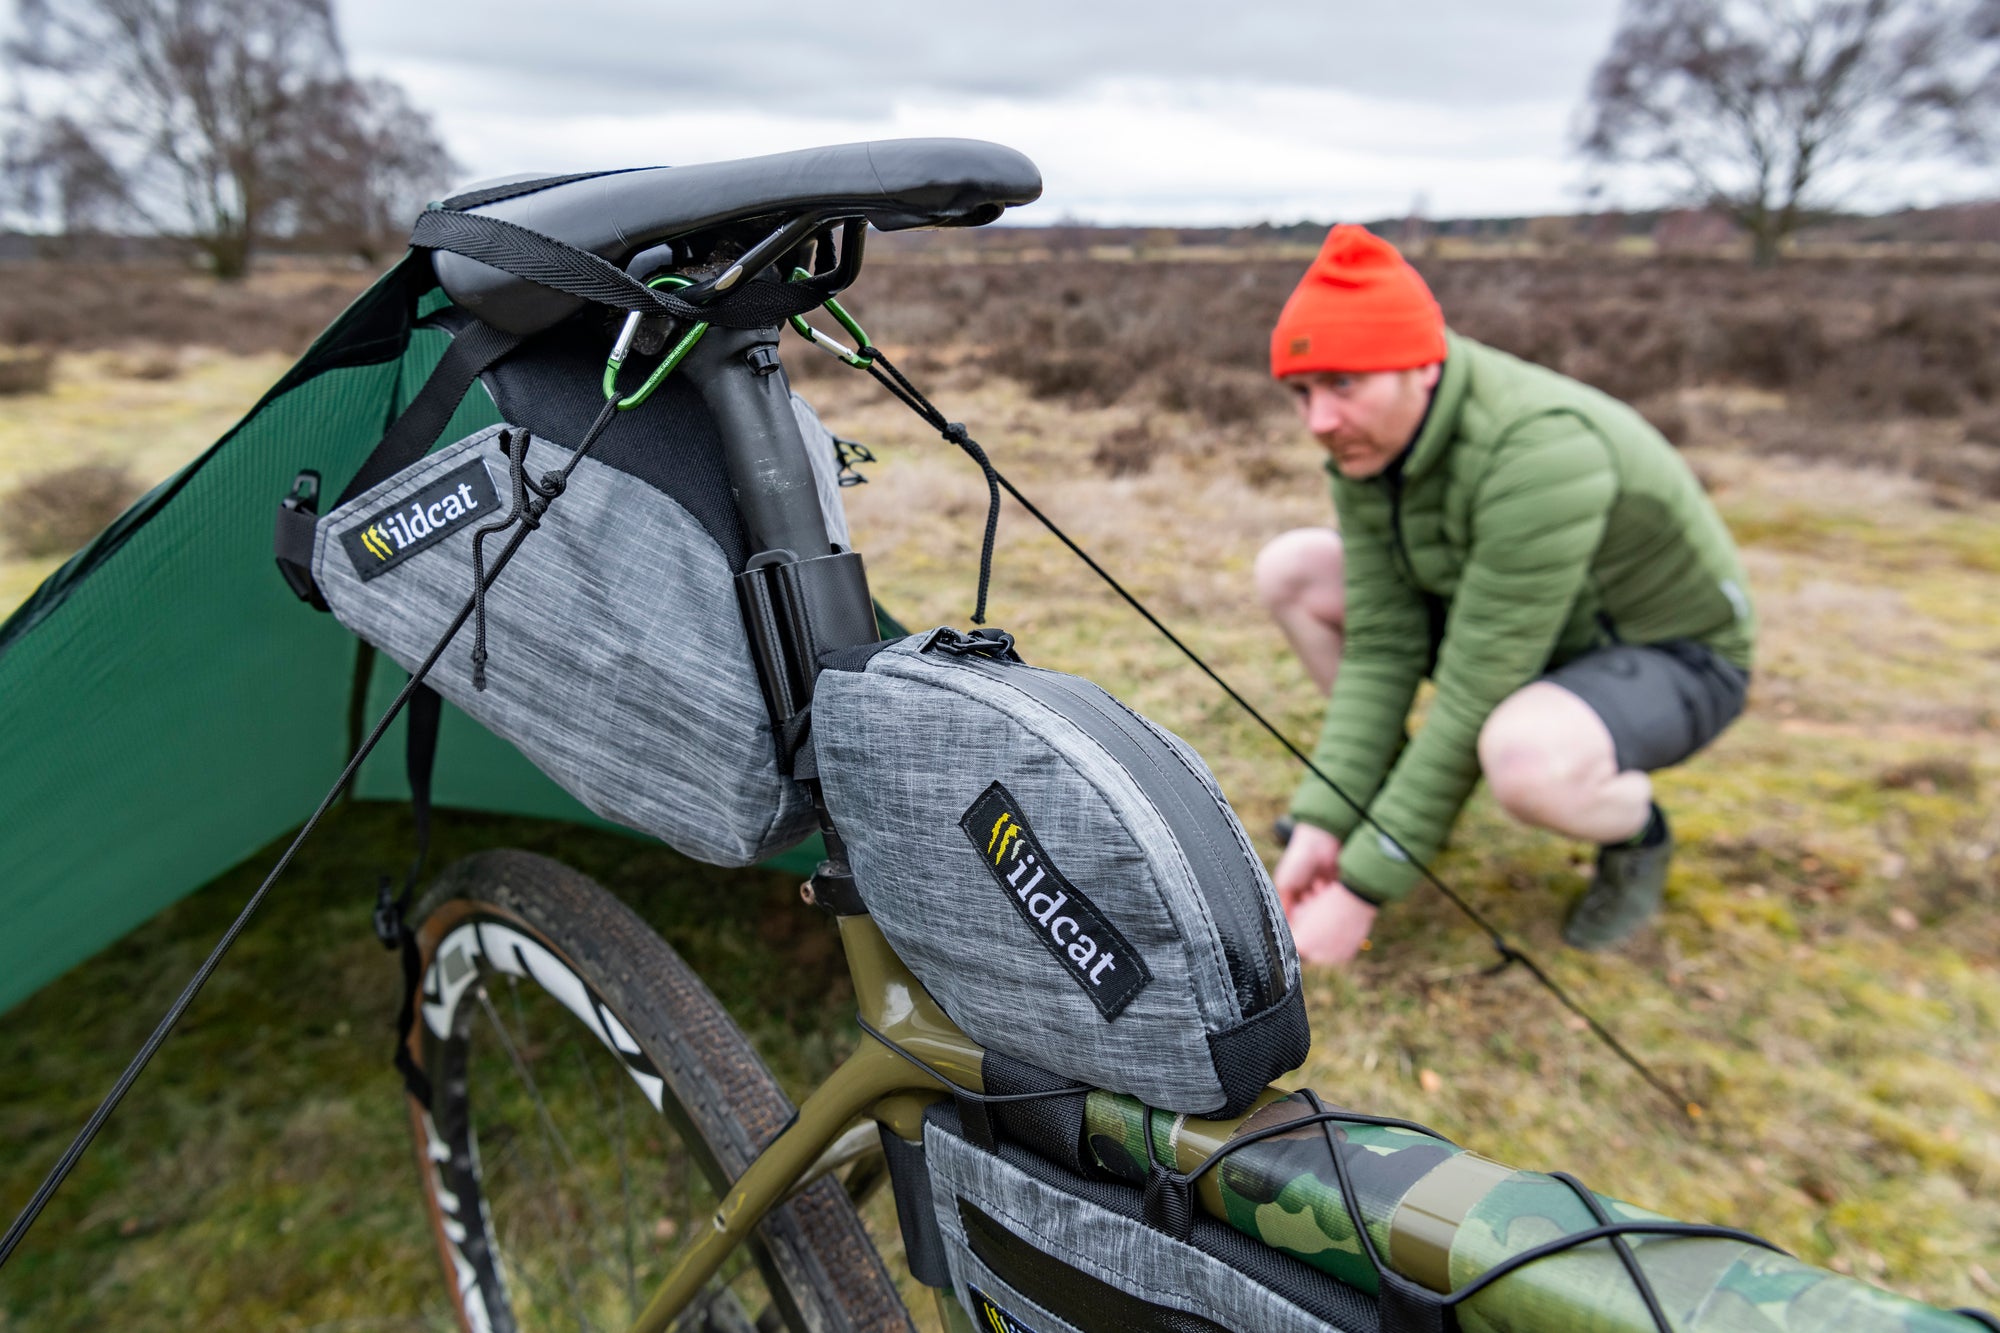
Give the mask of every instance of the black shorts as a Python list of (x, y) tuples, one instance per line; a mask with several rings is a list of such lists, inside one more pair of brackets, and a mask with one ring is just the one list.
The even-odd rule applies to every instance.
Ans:
[(1675, 640), (1650, 644), (1619, 644), (1593, 651), (1549, 672), (1543, 678), (1576, 694), (1603, 719), (1613, 738), (1618, 769), (1652, 771), (1680, 763), (1705, 746), (1742, 712), (1750, 674), (1697, 641)]

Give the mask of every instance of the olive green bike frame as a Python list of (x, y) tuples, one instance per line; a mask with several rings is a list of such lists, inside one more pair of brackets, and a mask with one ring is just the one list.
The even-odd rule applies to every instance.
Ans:
[[(801, 1104), (796, 1119), (763, 1151), (727, 1192), (702, 1234), (691, 1243), (632, 1327), (634, 1333), (664, 1333), (736, 1248), (751, 1237), (766, 1214), (819, 1175), (819, 1161), (852, 1125), (873, 1121), (908, 1142), (921, 1142), (924, 1110), (949, 1090), (882, 1042), (865, 1036), (860, 1047)], [(980, 1091), (983, 1048), (959, 1031), (897, 956), (871, 918), (858, 914), (837, 919), (862, 1017), (887, 1039), (962, 1086)], [(971, 1329), (969, 1320), (947, 1293), (939, 1300), (950, 1326)]]

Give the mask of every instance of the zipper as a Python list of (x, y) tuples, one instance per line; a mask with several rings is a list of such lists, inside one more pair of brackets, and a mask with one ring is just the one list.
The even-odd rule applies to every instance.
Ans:
[(1136, 757), (1149, 778), (1144, 791), (1177, 834), (1214, 920), (1242, 1014), (1246, 1019), (1264, 1011), (1286, 995), (1282, 961), (1268, 915), (1256, 899), (1255, 881), (1241, 874), (1241, 849), (1221, 802), (1166, 744), (1140, 716), (1090, 682), (1062, 673), (1032, 668), (994, 652), (1000, 645), (983, 634), (978, 640), (946, 628), (931, 635), (918, 651), (943, 650), (975, 672), (1005, 681), (1072, 721), (1122, 761)]
[(1413, 560), (1406, 545), (1402, 523), (1401, 504), (1403, 496), (1403, 478), (1400, 468), (1383, 478), (1390, 495), (1392, 539), (1393, 547), (1405, 576), (1412, 586), (1421, 592), (1422, 588), (1415, 573)]

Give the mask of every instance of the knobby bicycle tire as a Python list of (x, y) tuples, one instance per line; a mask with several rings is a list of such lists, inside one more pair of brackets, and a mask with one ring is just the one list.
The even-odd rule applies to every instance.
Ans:
[[(793, 1117), (792, 1105), (715, 997), (678, 955), (631, 910), (587, 877), (549, 858), (502, 849), (465, 858), (444, 870), (415, 913), (422, 979), (410, 1049), (434, 1089), (430, 1109), (409, 1097), (423, 1194), (459, 1322), (467, 1332), (521, 1328), (521, 1305), (537, 1318), (546, 1314), (520, 1281), (526, 1263), (510, 1252), (509, 1219), (493, 1217), (491, 1197), (500, 1154), (481, 1138), (482, 1114), (502, 1119), (506, 1100), (477, 1085), (496, 1053), (474, 1049), (475, 1031), (503, 1052), (534, 1097), (532, 1120), (560, 1146), (516, 1210), (552, 1214), (558, 1265), (564, 1265), (563, 1217), (587, 1233), (596, 1229), (565, 1196), (585, 1174), (568, 1144), (570, 1134), (601, 1131), (575, 1103), (561, 1108), (571, 1123), (560, 1126), (528, 1064), (552, 1045), (539, 1036), (510, 1036), (490, 992), (532, 993), (540, 1012), (553, 1014), (575, 1059), (555, 1062), (554, 1078), (591, 1063), (576, 1085), (637, 1098), (677, 1133), (701, 1179), (683, 1171), (679, 1194), (691, 1200), (681, 1240), (705, 1223), (716, 1199)], [(712, 1304), (676, 1326), (717, 1330), (785, 1328), (823, 1333), (910, 1333), (908, 1316), (840, 1181), (829, 1174), (772, 1213), (749, 1248), (771, 1305), (760, 1314)], [(634, 1186), (673, 1190), (671, 1164), (641, 1157), (634, 1171), (624, 1160), (626, 1121), (618, 1121), (626, 1278), (631, 1282)], [(565, 1265), (560, 1286), (577, 1309), (553, 1314), (557, 1326), (593, 1327), (574, 1274)], [(659, 1148), (663, 1126), (641, 1119), (645, 1146)], [(647, 1231), (638, 1238), (653, 1250), (674, 1232)], [(650, 1293), (633, 1286), (637, 1305)]]

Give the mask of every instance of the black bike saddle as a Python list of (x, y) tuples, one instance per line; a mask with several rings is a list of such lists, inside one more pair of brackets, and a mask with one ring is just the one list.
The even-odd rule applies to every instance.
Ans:
[[(499, 218), (568, 243), (622, 266), (642, 249), (705, 229), (754, 218), (817, 214), (827, 221), (860, 218), (885, 231), (925, 227), (982, 225), (1041, 194), (1040, 172), (1027, 157), (1009, 148), (978, 140), (932, 138), (857, 143), (683, 167), (661, 167), (500, 183), (446, 200), (442, 207)], [(438, 250), (432, 257), (438, 280), (453, 300), (498, 327), (526, 334), (552, 325), (580, 307), (581, 300), (462, 256)]]

